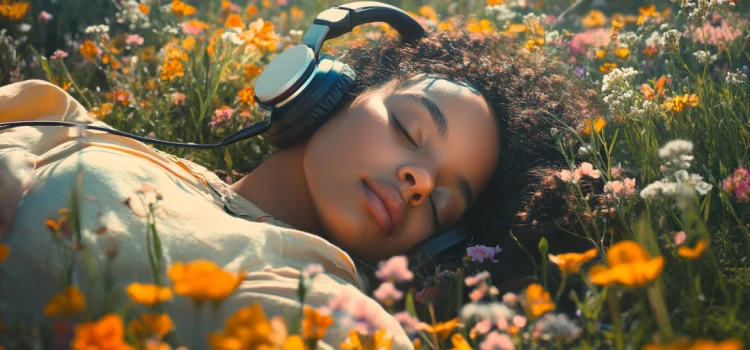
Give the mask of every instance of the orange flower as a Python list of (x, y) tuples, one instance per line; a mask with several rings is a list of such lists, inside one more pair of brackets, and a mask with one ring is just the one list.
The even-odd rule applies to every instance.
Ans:
[(150, 14), (150, 6), (145, 4), (139, 3), (138, 6), (139, 9), (143, 14), (148, 15)]
[(360, 334), (355, 330), (350, 330), (348, 339), (339, 345), (342, 349), (349, 350), (382, 349), (391, 350), (393, 337), (389, 336), (386, 330), (380, 329), (373, 336), (371, 335), (365, 336)]
[(172, 291), (168, 288), (150, 284), (132, 283), (127, 287), (126, 291), (131, 300), (135, 303), (151, 307), (155, 305), (172, 299)]
[(327, 330), (333, 323), (333, 318), (329, 316), (321, 314), (321, 313), (309, 306), (305, 305), (304, 310), (305, 317), (302, 322), (303, 334), (304, 339), (313, 339), (316, 341), (320, 340), (325, 334)]
[(80, 47), (80, 52), (85, 59), (90, 62), (93, 62), (95, 58), (99, 55), (99, 50), (96, 46), (93, 41), (89, 40), (86, 40)]
[(528, 31), (528, 27), (526, 25), (522, 24), (515, 24), (511, 23), (505, 31), (505, 33), (511, 33), (509, 34), (518, 33), (523, 33)]
[(269, 21), (264, 21), (261, 17), (252, 22), (248, 26), (248, 30), (239, 33), (239, 37), (246, 43), (253, 45), (263, 50), (275, 51), (280, 41), (280, 37), (275, 33), (273, 24)]
[(529, 319), (535, 319), (546, 313), (555, 310), (555, 303), (551, 300), (549, 292), (545, 291), (543, 287), (539, 284), (535, 283), (528, 286), (525, 291), (523, 300), (523, 304)]
[(196, 301), (209, 300), (216, 302), (222, 301), (234, 292), (244, 277), (244, 273), (231, 273), (220, 268), (213, 262), (205, 260), (198, 260), (188, 263), (183, 263), (179, 262), (172, 265), (168, 271), (168, 276), (172, 280), (174, 292), (178, 295), (189, 297)]
[(171, 8), (175, 14), (182, 16), (190, 16), (196, 13), (197, 9), (194, 7), (183, 2), (179, 0), (172, 0), (171, 7)]
[(246, 64), (243, 70), (243, 78), (246, 82), (251, 80), (256, 77), (261, 73), (262, 70), (263, 69), (254, 64)]
[(293, 21), (299, 21), (303, 19), (304, 17), (304, 11), (296, 7), (292, 6), (289, 11), (290, 11), (290, 15)]
[(44, 310), (44, 316), (53, 317), (62, 315), (67, 316), (73, 316), (83, 311), (86, 307), (85, 295), (75, 286), (71, 286), (64, 289), (63, 293), (55, 295), (47, 304)]
[(596, 10), (591, 10), (582, 20), (583, 26), (591, 28), (603, 26), (606, 22), (606, 17), (602, 11)]
[(244, 24), (240, 16), (236, 14), (232, 14), (227, 17), (224, 26), (230, 28), (244, 28)]
[(134, 348), (124, 342), (124, 325), (122, 319), (114, 313), (110, 313), (101, 318), (99, 321), (77, 325), (75, 329), (75, 337), (71, 343), (71, 349), (76, 350), (104, 349), (115, 350), (129, 350)]
[(660, 14), (657, 12), (654, 4), (644, 7), (639, 7), (640, 16), (638, 18), (636, 23), (637, 25), (641, 25), (646, 19), (650, 17), (653, 18), (659, 18)]
[(584, 129), (581, 134), (584, 136), (589, 136), (592, 132), (592, 127), (598, 134), (606, 125), (606, 119), (602, 116), (595, 120), (595, 121), (590, 119), (585, 121), (584, 124)]
[(604, 59), (606, 56), (606, 51), (602, 49), (597, 49), (595, 52), (595, 57), (598, 59)]
[(664, 260), (662, 256), (650, 258), (645, 248), (635, 241), (625, 240), (612, 245), (606, 255), (607, 266), (599, 264), (592, 267), (589, 271), (589, 276), (594, 284), (601, 285), (616, 285), (635, 288), (643, 287), (649, 284), (661, 275), (664, 265)]
[(531, 39), (526, 41), (524, 45), (525, 48), (530, 51), (536, 50), (544, 45), (544, 39), (542, 38), (537, 38), (535, 39)]
[(694, 260), (701, 256), (702, 254), (708, 246), (708, 241), (704, 240), (699, 240), (696, 244), (694, 248), (689, 248), (685, 246), (679, 247), (678, 251), (678, 255), (686, 259), (690, 260)]
[(616, 56), (623, 60), (628, 58), (630, 54), (630, 52), (628, 48), (627, 48), (622, 47), (615, 50), (614, 53)]
[(605, 63), (599, 67), (599, 69), (601, 72), (606, 74), (609, 73), (616, 68), (617, 68), (617, 64), (615, 63)]
[(474, 33), (491, 33), (493, 30), (491, 22), (489, 20), (485, 19), (478, 21), (474, 18), (471, 18), (467, 24), (467, 28), (469, 32)]
[(591, 249), (583, 253), (569, 253), (557, 255), (548, 254), (549, 261), (559, 266), (564, 275), (578, 273), (581, 266), (598, 255), (597, 249)]
[(196, 41), (195, 37), (191, 36), (189, 36), (183, 40), (181, 46), (184, 50), (191, 51), (196, 47)]
[(0, 16), (7, 17), (10, 21), (15, 21), (23, 19), (30, 10), (30, 3), (25, 1), (16, 2), (11, 4), (10, 5), (8, 0), (3, 0), (0, 6)]
[(251, 17), (256, 16), (259, 14), (259, 11), (256, 5), (252, 4), (246, 10), (247, 15)]
[[(104, 103), (99, 107), (93, 107), (88, 113), (90, 117), (97, 119), (101, 119), (107, 116), (112, 112), (114, 105), (113, 103)], [(46, 222), (48, 228), (52, 229), (62, 227), (61, 223), (67, 225), (67, 219), (62, 219), (56, 222), (51, 219)], [(53, 224), (57, 224), (59, 226), (54, 226)]]
[(1, 262), (7, 259), (10, 254), (10, 250), (11, 250), (9, 246), (5, 244), (0, 244), (0, 262)]
[(132, 320), (129, 325), (129, 331), (134, 334), (140, 339), (143, 339), (153, 335), (160, 339), (170, 332), (174, 326), (172, 319), (170, 318), (168, 314), (143, 314), (140, 318)]
[(160, 79), (164, 80), (169, 81), (176, 79), (176, 78), (184, 76), (184, 72), (182, 62), (175, 60), (171, 60), (166, 62), (162, 66), (162, 70), (160, 73)]
[(669, 109), (677, 113), (682, 112), (686, 106), (694, 107), (698, 105), (699, 99), (697, 95), (693, 94), (688, 95), (687, 93), (682, 96), (675, 96), (674, 98), (668, 99), (664, 101), (664, 106)]
[(454, 333), (452, 337), (451, 336), (451, 341), (453, 345), (453, 350), (472, 350), (472, 348), (466, 339), (459, 333)]
[(254, 87), (248, 86), (245, 87), (237, 93), (237, 99), (241, 102), (249, 105), (253, 105), (255, 101), (254, 100)]
[(416, 327), (419, 331), (425, 331), (429, 333), (437, 335), (441, 341), (447, 339), (450, 334), (454, 331), (458, 324), (458, 317), (453, 319), (445, 322), (435, 324), (434, 326), (427, 324), (423, 322), (419, 322)]
[(487, 6), (494, 6), (499, 5), (505, 0), (487, 0)]
[(644, 53), (645, 54), (650, 57), (655, 56), (658, 52), (658, 51), (657, 47), (653, 46), (647, 46), (649, 47), (645, 47), (643, 51)]
[(442, 21), (438, 26), (438, 30), (441, 31), (451, 30), (454, 29), (454, 25), (450, 22), (446, 21)]
[(209, 335), (209, 343), (212, 348), (218, 350), (243, 349), (270, 348), (274, 348), (278, 347), (285, 342), (287, 331), (283, 319), (279, 317), (272, 319), (269, 323), (259, 303), (253, 303), (251, 306), (239, 309), (225, 321), (224, 329), (220, 332), (211, 332)]
[(439, 21), (438, 20), (438, 15), (434, 8), (428, 5), (422, 5), (419, 10), (419, 14), (423, 17), (427, 18), (435, 22)]

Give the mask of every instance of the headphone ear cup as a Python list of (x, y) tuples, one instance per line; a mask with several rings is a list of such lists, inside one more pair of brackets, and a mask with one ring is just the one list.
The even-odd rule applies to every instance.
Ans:
[[(341, 65), (340, 72), (338, 72), (335, 80), (327, 89), (324, 87), (317, 87), (310, 95), (320, 94), (319, 100), (314, 102), (311, 109), (307, 111), (303, 108), (294, 108), (287, 113), (300, 113), (304, 116), (294, 117), (289, 118), (297, 120), (283, 130), (270, 135), (270, 140), (273, 145), (280, 148), (287, 148), (308, 138), (337, 111), (353, 87), (356, 79), (356, 73), (350, 66), (338, 61), (334, 61), (334, 65)], [(305, 98), (315, 98), (312, 95)]]

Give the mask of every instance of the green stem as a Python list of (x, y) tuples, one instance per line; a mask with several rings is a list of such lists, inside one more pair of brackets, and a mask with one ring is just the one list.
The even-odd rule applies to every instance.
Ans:
[(673, 338), (673, 332), (669, 318), (668, 312), (665, 305), (663, 296), (659, 280), (649, 286), (647, 290), (648, 297), (651, 308), (654, 313), (659, 329), (662, 343), (668, 343)]
[(612, 290), (607, 292), (607, 299), (608, 305), (611, 315), (615, 333), (615, 342), (617, 350), (623, 350), (624, 348), (623, 326), (619, 306), (619, 301), (617, 300), (616, 291)]
[(563, 278), (561, 283), (556, 293), (555, 299), (555, 303), (557, 304), (566, 286), (567, 278), (568, 277), (567, 273), (563, 273)]

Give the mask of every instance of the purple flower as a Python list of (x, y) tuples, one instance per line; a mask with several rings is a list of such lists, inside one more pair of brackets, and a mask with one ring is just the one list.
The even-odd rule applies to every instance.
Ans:
[(584, 78), (586, 73), (586, 69), (584, 67), (578, 66), (574, 69), (576, 75), (580, 78)]
[(61, 60), (64, 58), (68, 57), (68, 53), (64, 51), (57, 49), (50, 58), (52, 60)]
[(378, 270), (376, 273), (376, 277), (382, 281), (401, 282), (411, 281), (415, 275), (408, 269), (408, 259), (404, 256), (395, 256), (384, 262), (380, 261)]

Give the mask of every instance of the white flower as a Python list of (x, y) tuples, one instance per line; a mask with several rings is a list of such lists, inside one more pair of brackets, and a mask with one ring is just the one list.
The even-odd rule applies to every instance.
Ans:
[(231, 43), (235, 45), (242, 45), (244, 42), (238, 35), (236, 32), (232, 31), (228, 31), (224, 33), (223, 33), (221, 37), (223, 41)]
[(22, 23), (17, 26), (17, 27), (20, 32), (25, 32), (23, 33), (30, 31), (32, 26), (30, 24), (26, 23)]
[(546, 43), (550, 44), (556, 42), (560, 37), (560, 36), (559, 32), (555, 30), (556, 31), (552, 31), (546, 34), (546, 38), (545, 39)]
[(695, 51), (693, 54), (696, 58), (699, 64), (708, 64), (712, 63), (717, 60), (717, 56), (716, 54), (712, 55), (707, 51), (699, 50), (700, 51)]
[(631, 86), (629, 79), (637, 75), (639, 72), (630, 67), (625, 68), (615, 68), (609, 73), (604, 76), (602, 82), (602, 92), (606, 92), (618, 88), (622, 90), (628, 90)]
[(693, 150), (693, 146), (692, 142), (684, 140), (671, 140), (660, 149), (658, 154), (660, 158), (664, 159), (671, 158), (677, 158), (682, 155), (690, 155)]
[(92, 33), (97, 34), (101, 34), (108, 33), (110, 28), (106, 25), (96, 25), (94, 26), (90, 26), (86, 28), (85, 33), (90, 34)]
[(640, 196), (644, 199), (649, 200), (653, 200), (658, 199), (661, 197), (670, 197), (675, 194), (676, 188), (676, 184), (668, 182), (659, 181), (655, 181), (647, 186), (641, 191)]
[(737, 86), (747, 81), (747, 75), (743, 72), (738, 69), (736, 72), (727, 72), (726, 81), (727, 85), (733, 85)]
[(661, 39), (660, 44), (667, 49), (671, 50), (675, 49), (678, 45), (680, 36), (680, 32), (674, 29), (671, 29), (663, 34)]

